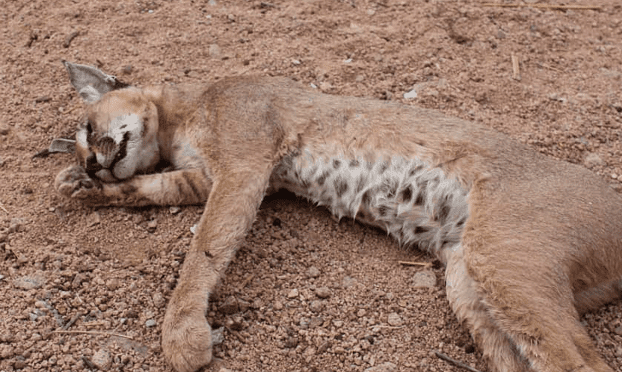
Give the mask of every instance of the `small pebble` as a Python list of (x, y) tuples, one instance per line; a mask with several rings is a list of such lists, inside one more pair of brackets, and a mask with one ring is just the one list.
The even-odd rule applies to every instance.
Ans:
[(320, 271), (317, 267), (313, 266), (307, 270), (307, 273), (308, 277), (312, 278), (316, 278), (320, 276)]
[(298, 289), (291, 289), (287, 295), (288, 298), (293, 299), (298, 297), (299, 296), (299, 292)]
[(223, 331), (224, 331), (224, 327), (220, 327), (222, 328), (214, 329), (213, 329), (211, 334), (212, 336), (212, 343), (213, 345), (217, 345), (221, 344), (224, 340), (224, 336)]
[(93, 355), (91, 359), (92, 364), (100, 370), (104, 371), (109, 369), (112, 363), (112, 359), (110, 353), (103, 349), (101, 349), (96, 352)]
[(330, 297), (331, 293), (328, 287), (320, 287), (315, 290), (317, 297), (322, 298), (320, 299), (325, 299), (329, 297)]
[(169, 212), (172, 214), (176, 214), (180, 212), (181, 210), (181, 208), (177, 206), (172, 206), (169, 208)]
[(155, 320), (154, 319), (150, 319), (145, 322), (146, 327), (152, 327), (156, 325), (157, 324)]
[(397, 371), (397, 365), (393, 363), (389, 362), (385, 362), (376, 366), (365, 369), (364, 372), (392, 372)]
[(310, 303), (310, 310), (317, 313), (317, 312), (321, 312), (323, 308), (323, 302), (318, 300), (315, 300)]
[(391, 313), (388, 315), (387, 322), (388, 324), (392, 326), (399, 326), (403, 324), (403, 321), (400, 316), (396, 313)]
[(157, 220), (151, 220), (153, 221), (149, 221), (147, 225), (147, 231), (151, 233), (155, 232), (155, 231), (157, 227)]
[(434, 272), (430, 270), (423, 270), (425, 271), (420, 271), (416, 273), (413, 277), (413, 288), (433, 288), (436, 284), (437, 280)]

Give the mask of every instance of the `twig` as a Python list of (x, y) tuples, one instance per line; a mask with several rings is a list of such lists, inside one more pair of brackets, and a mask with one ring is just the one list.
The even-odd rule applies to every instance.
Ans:
[(400, 329), (405, 327), (403, 326), (396, 326), (378, 325), (371, 325), (373, 326), (369, 326), (369, 328), (373, 328), (390, 329)]
[(513, 52), (511, 55), (512, 66), (513, 70), (513, 79), (519, 81), (521, 80), (520, 72), (519, 61), (517, 57)]
[(569, 5), (542, 4), (511, 4), (489, 3), (482, 3), (481, 6), (486, 7), (495, 7), (518, 8), (529, 7), (545, 9), (558, 9), (565, 10), (569, 9), (580, 10), (599, 10), (603, 9), (599, 6), (591, 6)]
[(407, 266), (431, 266), (432, 264), (433, 263), (427, 262), (418, 262), (402, 261), (398, 261), (399, 264)]
[(549, 66), (546, 64), (542, 63), (538, 63), (539, 67), (541, 67), (552, 70), (553, 71), (560, 73), (562, 73), (562, 71), (553, 67)]
[(63, 330), (66, 330), (74, 324), (81, 315), (80, 313), (76, 313), (63, 327)]
[(472, 372), (480, 372), (480, 371), (465, 364), (459, 361), (455, 360), (444, 354), (438, 351), (434, 351), (435, 355), (439, 358), (446, 361), (455, 366), (469, 371)]
[(255, 274), (250, 274), (241, 284), (238, 289), (241, 290), (242, 290), (248, 285), (250, 281), (252, 281), (255, 276)]
[(79, 31), (75, 31), (66, 36), (63, 45), (64, 48), (68, 48), (70, 45), (73, 39), (79, 35)]
[(75, 330), (77, 331), (58, 330), (54, 330), (53, 333), (66, 334), (85, 334), (98, 335), (113, 336), (134, 340), (131, 336), (128, 336), (120, 334), (107, 332), (95, 331), (83, 331)]

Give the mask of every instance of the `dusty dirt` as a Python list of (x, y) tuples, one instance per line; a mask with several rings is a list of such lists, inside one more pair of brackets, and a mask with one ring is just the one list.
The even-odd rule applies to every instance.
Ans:
[[(616, 0), (566, 1), (567, 5), (600, 5), (602, 10), (568, 10), (485, 7), (476, 2), (371, 0), (171, 1), (4, 0), (0, 20), (0, 371), (82, 371), (96, 368), (113, 371), (167, 371), (159, 344), (162, 315), (202, 208), (89, 208), (62, 199), (52, 188), (55, 174), (74, 160), (68, 154), (32, 159), (53, 137), (72, 136), (84, 106), (70, 86), (60, 59), (95, 65), (133, 84), (208, 82), (230, 75), (255, 74), (287, 76), (332, 94), (367, 96), (421, 105), (489, 125), (546, 154), (588, 167), (619, 189), (622, 176), (622, 7)], [(217, 360), (207, 371), (458, 371), (434, 355), (434, 349), (485, 371), (480, 352), (448, 308), (441, 269), (428, 255), (402, 250), (383, 233), (348, 221), (335, 222), (326, 211), (283, 193), (266, 201), (252, 230), (211, 302), (208, 319), (225, 337), (215, 349)], [(622, 303), (616, 302), (582, 318), (599, 351), (613, 369), (622, 370)], [(413, 289), (417, 272), (433, 273), (438, 282), (429, 288)], [(399, 261), (429, 262), (431, 266), (403, 266)], [(513, 73), (512, 55), (518, 63), (519, 75)], [(415, 98), (403, 98), (415, 88)]]

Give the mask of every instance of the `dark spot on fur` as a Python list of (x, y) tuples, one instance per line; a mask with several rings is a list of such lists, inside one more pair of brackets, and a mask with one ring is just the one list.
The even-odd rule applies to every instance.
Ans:
[(382, 174), (388, 169), (389, 165), (387, 162), (382, 162), (380, 166), (379, 173), (380, 174)]
[(370, 207), (371, 199), (371, 192), (372, 191), (368, 190), (367, 191), (366, 190), (362, 196), (361, 203), (361, 204), (368, 207), (369, 205)]
[(412, 188), (410, 185), (408, 186), (400, 192), (399, 199), (402, 201), (400, 202), (408, 203), (412, 198)]
[(420, 173), (418, 172), (424, 168), (424, 166), (422, 165), (417, 165), (409, 170), (408, 176), (411, 177), (418, 173)]
[(326, 180), (330, 174), (330, 172), (329, 171), (325, 171), (318, 177), (317, 182), (319, 186), (323, 186)]
[(309, 180), (305, 179), (301, 179), (300, 182), (301, 186), (305, 189), (308, 189), (310, 187), (310, 183)]
[(308, 178), (310, 178), (310, 179), (314, 176), (317, 171), (318, 166), (313, 166), (308, 173)]
[(425, 200), (427, 196), (427, 181), (425, 181), (420, 184), (420, 189), (417, 195), (415, 202), (416, 205), (422, 206), (425, 202)]
[(209, 251), (205, 251), (204, 253), (206, 257), (211, 258), (213, 258), (213, 256)]
[(445, 197), (443, 201), (441, 203), (437, 214), (434, 218), (439, 221), (441, 225), (444, 225), (450, 212), (451, 207), (450, 206), (447, 197)]
[(387, 198), (394, 198), (397, 191), (398, 185), (398, 181), (395, 179), (387, 179), (386, 181), (385, 179), (385, 184), (387, 196)]
[(354, 168), (354, 167), (358, 167), (360, 164), (359, 160), (355, 159), (351, 159), (349, 163), (349, 167)]
[(357, 213), (357, 217), (362, 220), (366, 220), (367, 219), (367, 215), (365, 211), (361, 210)]
[(337, 179), (334, 184), (337, 197), (341, 197), (347, 191), (349, 187), (346, 179), (341, 178), (337, 178)]
[(334, 159), (332, 163), (333, 168), (338, 170), (341, 165), (341, 161), (337, 159)]
[(387, 216), (387, 215), (390, 210), (390, 208), (388, 206), (382, 205), (378, 207), (378, 212), (381, 217), (383, 217)]
[(414, 233), (415, 235), (425, 233), (431, 230), (429, 229), (431, 228), (421, 226), (417, 226), (416, 228), (415, 226)]
[(461, 218), (456, 224), (456, 227), (460, 228), (461, 227), (465, 224), (466, 220), (466, 218), (465, 217)]
[(355, 189), (357, 194), (361, 191), (362, 191), (367, 181), (365, 176), (361, 175), (357, 180), (356, 185), (356, 189)]

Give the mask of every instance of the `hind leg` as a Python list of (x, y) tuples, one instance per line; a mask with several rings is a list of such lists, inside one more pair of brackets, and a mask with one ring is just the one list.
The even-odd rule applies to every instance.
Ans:
[(481, 294), (481, 298), (494, 322), (503, 333), (507, 335), (518, 351), (535, 371), (548, 372), (577, 372), (584, 371), (613, 372), (600, 358), (584, 328), (580, 324), (578, 314), (574, 306), (574, 298), (569, 281), (563, 269), (563, 264), (555, 261), (544, 251), (530, 251), (528, 260), (510, 253), (524, 251), (525, 247), (507, 246), (498, 246), (493, 251), (487, 250), (486, 256), (473, 253), (465, 255), (466, 268), (477, 285), (476, 291)]
[(457, 244), (453, 247), (445, 249), (446, 275), (446, 289), (449, 302), (458, 319), (468, 327), (477, 344), (482, 348), (484, 356), (493, 370), (500, 372), (526, 372), (531, 370), (528, 366), (526, 359), (522, 357), (509, 337), (499, 329), (490, 315), (477, 290), (477, 284), (468, 274), (464, 260), (462, 244)]

